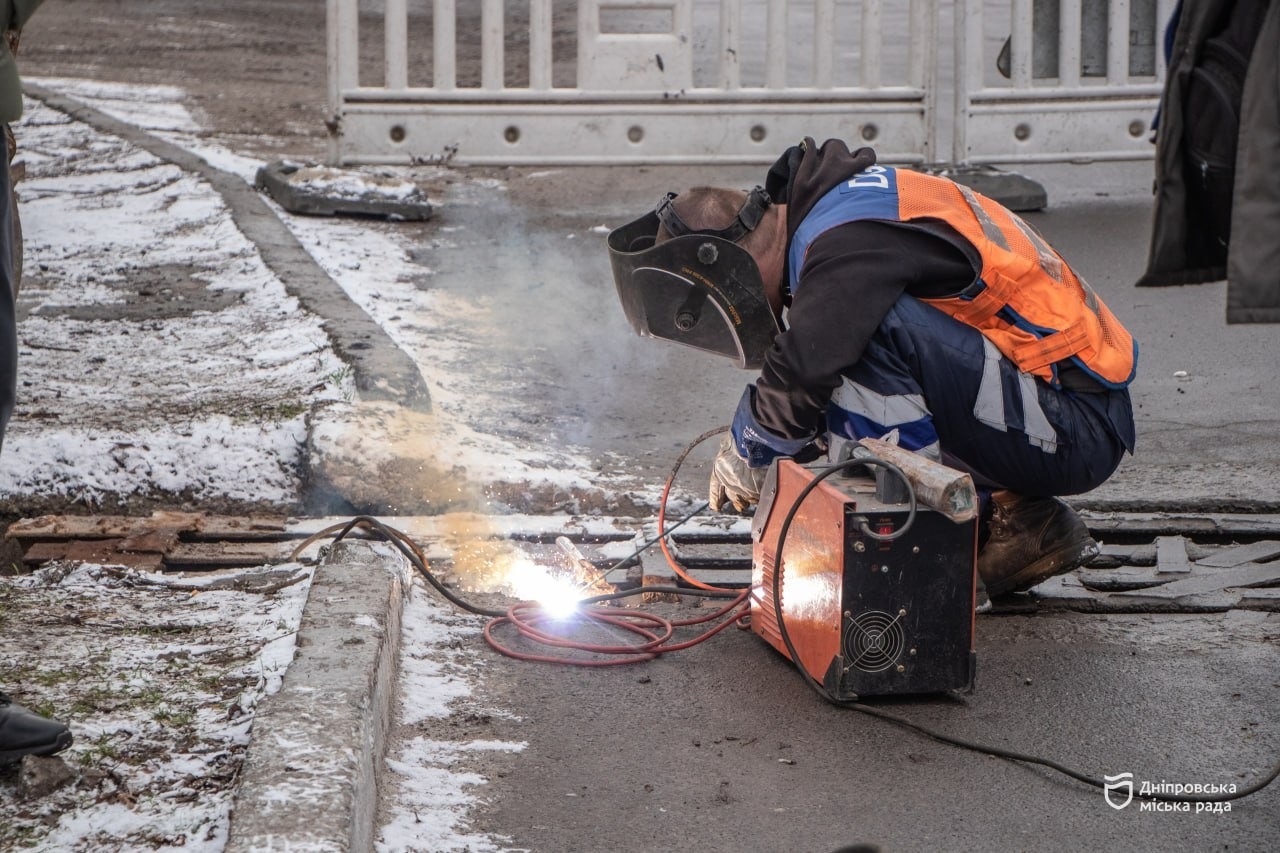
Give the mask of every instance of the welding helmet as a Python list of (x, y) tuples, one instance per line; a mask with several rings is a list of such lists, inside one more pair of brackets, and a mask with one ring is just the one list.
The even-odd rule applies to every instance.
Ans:
[[(754, 259), (738, 242), (757, 227), (771, 201), (766, 191), (759, 187), (752, 190), (732, 223), (724, 229), (691, 229), (674, 210), (675, 193), (668, 193), (653, 211), (609, 233), (608, 247), (618, 294), (626, 317), (637, 334), (668, 340), (733, 359), (740, 368), (758, 369), (779, 330)], [(672, 237), (656, 245), (659, 227), (663, 225)]]

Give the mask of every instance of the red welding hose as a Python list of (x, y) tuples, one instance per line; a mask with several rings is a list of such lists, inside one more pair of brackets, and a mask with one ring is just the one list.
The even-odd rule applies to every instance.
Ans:
[[(703, 433), (689, 444), (678, 457), (666, 480), (660, 501), (657, 524), (660, 537), (659, 542), (663, 553), (672, 570), (685, 582), (696, 588), (713, 591), (734, 591), (731, 589), (714, 586), (695, 579), (675, 557), (668, 545), (665, 533), (666, 515), (668, 497), (673, 484), (685, 460), (694, 449), (708, 439), (727, 431), (730, 427), (720, 426)], [(718, 507), (711, 507), (713, 512), (718, 511)]]
[[(685, 620), (669, 620), (646, 611), (620, 611), (614, 608), (591, 606), (577, 610), (570, 621), (559, 622), (560, 632), (544, 630), (543, 625), (555, 620), (535, 602), (518, 602), (512, 605), (504, 616), (490, 620), (483, 630), (483, 636), (492, 649), (518, 660), (593, 667), (623, 665), (651, 660), (662, 654), (682, 650), (702, 642), (742, 619), (749, 611), (742, 606), (749, 592), (745, 590), (716, 612)], [(599, 644), (569, 638), (562, 632), (566, 628), (580, 628), (584, 625), (600, 625), (624, 630), (640, 636), (644, 641), (633, 644)], [(494, 631), (504, 625), (511, 625), (527, 640), (534, 643), (588, 653), (597, 657), (574, 657), (543, 654), (516, 650), (499, 640)], [(679, 642), (669, 642), (678, 628), (717, 621), (715, 625), (695, 637)]]

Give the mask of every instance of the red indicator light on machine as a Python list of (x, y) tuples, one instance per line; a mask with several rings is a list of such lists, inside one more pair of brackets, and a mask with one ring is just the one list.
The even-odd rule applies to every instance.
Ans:
[(883, 536), (890, 535), (894, 532), (894, 528), (892, 524), (881, 523), (877, 528), (877, 533)]

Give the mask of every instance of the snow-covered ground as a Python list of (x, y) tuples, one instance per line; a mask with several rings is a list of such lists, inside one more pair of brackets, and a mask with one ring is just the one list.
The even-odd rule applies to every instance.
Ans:
[[(52, 512), (74, 501), (95, 509), (141, 497), (206, 506), (212, 501), (288, 505), (299, 498), (307, 415), (319, 401), (356, 398), (347, 368), (335, 357), (317, 320), (303, 311), (237, 228), (225, 203), (209, 185), (121, 139), (103, 134), (31, 99), (17, 135), (28, 177), (18, 185), (25, 227), (27, 262), (21, 302), (19, 401), (0, 466), (0, 500)], [(481, 497), (498, 481), (564, 494), (634, 491), (651, 504), (657, 488), (629, 480), (620, 461), (607, 476), (588, 451), (528, 420), (520, 396), (566, 394), (544, 370), (520, 371), (517, 351), (496, 364), (491, 349), (514, 319), (490, 292), (431, 287), (431, 254), (457, 250), (457, 241), (474, 240), (461, 226), (445, 224), (413, 232), (403, 225), (356, 219), (293, 216), (271, 205), (317, 262), (420, 366), (431, 395), (435, 434), (447, 437), (448, 464), (466, 472)], [(252, 182), (264, 162), (241, 155), (199, 131), (177, 88), (41, 78), (38, 82), (196, 153), (213, 166)], [(461, 180), (444, 168), (371, 169), (363, 173), (371, 190), (403, 186), (409, 179), (435, 187), (448, 185), (455, 204), (484, 205), (472, 195), (502, 193), (502, 183), (489, 177)]]
[(239, 576), (242, 585), (254, 572), (184, 577), (149, 575), (89, 565), (53, 563), (33, 575), (0, 578), (0, 638), (4, 649), (3, 688), (34, 710), (54, 715), (71, 726), (76, 743), (61, 756), (76, 778), (52, 793), (25, 799), (13, 767), (0, 776), (0, 849), (55, 851), (168, 850), (220, 850), (226, 843), (231, 802), (258, 700), (277, 691), (294, 652), (294, 637), (309, 584), (310, 570), (298, 565), (275, 567), (270, 593), (210, 588)]
[[(141, 497), (198, 507), (230, 503), (288, 506), (299, 497), (307, 413), (320, 401), (354, 398), (349, 372), (332, 351), (318, 321), (302, 310), (236, 227), (224, 202), (206, 183), (121, 140), (30, 100), (17, 136), (27, 175), (19, 187), (26, 238), (26, 274), (20, 299), (19, 402), (0, 457), (0, 498), (67, 512), (77, 504), (96, 510)], [(0, 780), (0, 845), (46, 850), (222, 849), (235, 780), (257, 700), (276, 689), (289, 660), (308, 578), (273, 593), (187, 590), (212, 578), (144, 577), (102, 567), (58, 565), (36, 576), (0, 579), (0, 628), (8, 638), (0, 685), (22, 702), (71, 724), (77, 741), (64, 758), (80, 775), (75, 783), (35, 802), (21, 802), (13, 773)], [(429, 273), (387, 229), (368, 222), (299, 219), (282, 215), (326, 270), (422, 364), (465, 365), (472, 356), (461, 319), (485, 309), (475, 301), (414, 286)], [(408, 736), (388, 761), (390, 780), (380, 850), (498, 850), (505, 841), (469, 833), (466, 814), (485, 778), (463, 768), (468, 754), (520, 751), (520, 742), (445, 740)], [(473, 707), (479, 625), (415, 585), (407, 606), (400, 724), (411, 725)], [(454, 419), (458, 458), (479, 478), (498, 472), (563, 485), (588, 482), (590, 465), (570, 447), (551, 453), (473, 428), (491, 400), (459, 380), (427, 375), (437, 410)], [(212, 164), (251, 181), (260, 163), (201, 136), (177, 89), (42, 79), (46, 85), (195, 151)]]
[(31, 100), (17, 134), (27, 177), (18, 185), (25, 238), (25, 270), (19, 304), (19, 395), (0, 461), (0, 498), (96, 508), (111, 498), (151, 497), (199, 504), (219, 499), (242, 503), (287, 504), (296, 498), (306, 413), (317, 400), (351, 394), (348, 371), (332, 351), (317, 319), (304, 313), (234, 225), (224, 202), (206, 183), (117, 138), (110, 137)]

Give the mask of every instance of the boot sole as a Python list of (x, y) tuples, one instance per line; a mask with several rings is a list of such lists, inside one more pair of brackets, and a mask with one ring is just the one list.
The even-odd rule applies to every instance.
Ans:
[(39, 756), (46, 756), (53, 755), (66, 749), (73, 743), (73, 735), (69, 729), (60, 733), (52, 743), (42, 744), (34, 747), (5, 751), (0, 751), (0, 764), (11, 764), (19, 761), (26, 755)]
[(1014, 592), (1027, 590), (1049, 578), (1072, 571), (1094, 559), (1100, 552), (1100, 548), (1094, 540), (1088, 539), (1084, 544), (1065, 547), (1042, 557), (1018, 572), (994, 582), (986, 584), (988, 597), (994, 598)]

